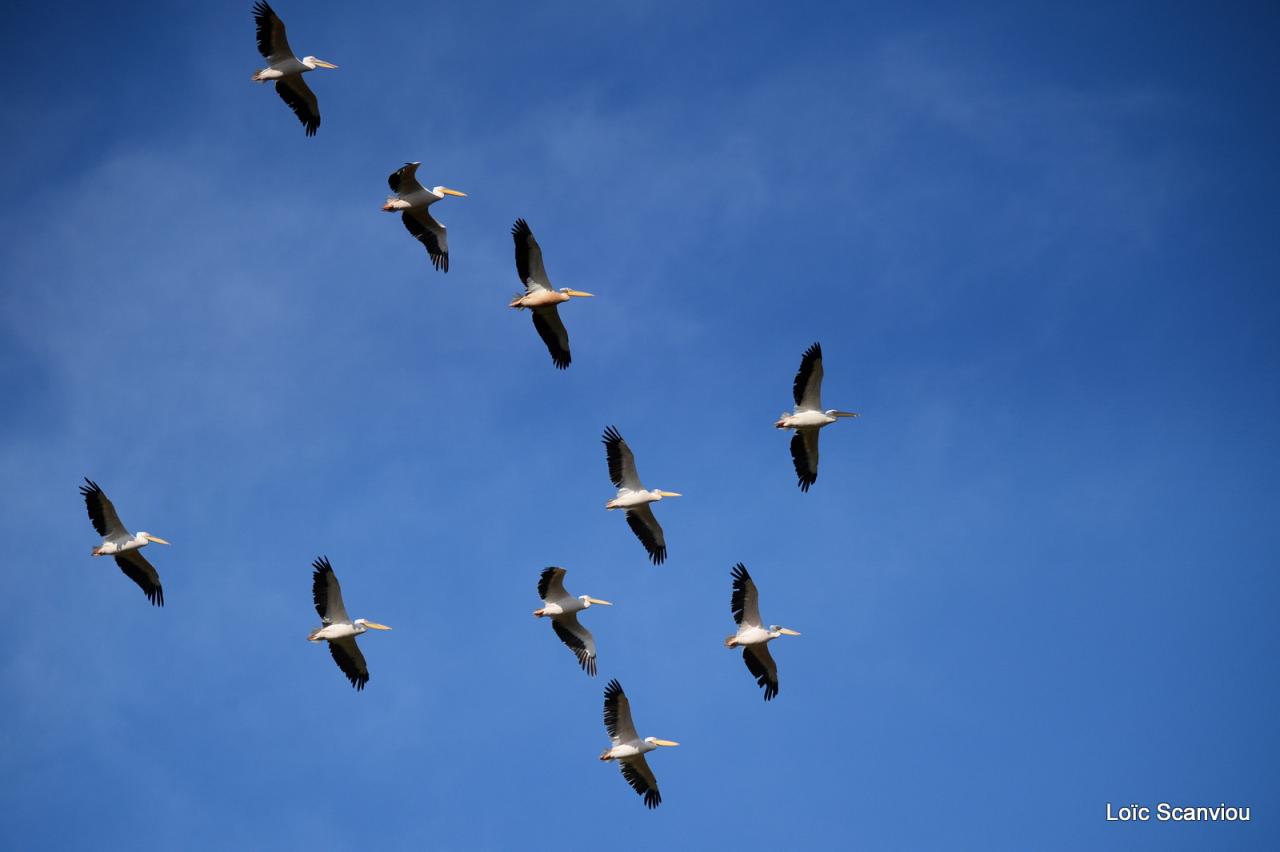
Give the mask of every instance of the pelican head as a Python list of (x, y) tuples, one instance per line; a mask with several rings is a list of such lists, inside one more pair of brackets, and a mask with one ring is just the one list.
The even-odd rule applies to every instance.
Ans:
[(587, 595), (579, 595), (579, 600), (583, 602), (585, 608), (589, 608), (592, 604), (601, 605), (612, 606), (611, 602), (593, 598)]
[(775, 636), (781, 635), (794, 636), (802, 635), (799, 632), (783, 627), (776, 625), (770, 625), (769, 632)]
[(353, 624), (364, 629), (373, 629), (386, 631), (392, 629), (391, 627), (370, 621), (364, 618), (354, 619)]
[(646, 737), (644, 741), (654, 746), (676, 747), (680, 744), (674, 741), (660, 739), (653, 737)]
[(442, 186), (436, 186), (431, 190), (438, 198), (442, 198), (446, 195), (449, 195), (459, 197), (466, 197), (466, 193)]
[(828, 410), (824, 413), (828, 416), (836, 418), (855, 418), (861, 415), (857, 413), (847, 412), (835, 410)]
[(333, 64), (309, 55), (302, 59), (302, 63), (309, 68), (313, 70), (317, 68), (334, 69), (339, 67)]
[(593, 297), (594, 294), (582, 291), (566, 288), (562, 288), (560, 292), (569, 297)]
[(141, 540), (144, 543), (157, 543), (166, 545), (170, 545), (170, 542), (150, 534), (144, 531), (137, 532), (137, 538)]

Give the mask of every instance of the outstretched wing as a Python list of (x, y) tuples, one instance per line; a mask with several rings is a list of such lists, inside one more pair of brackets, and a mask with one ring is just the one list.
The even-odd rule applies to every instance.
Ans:
[(757, 680), (757, 684), (764, 688), (764, 700), (769, 701), (778, 694), (779, 688), (778, 683), (777, 666), (766, 644), (745, 646), (743, 653), (743, 659), (749, 671)]
[(121, 522), (112, 503), (96, 483), (86, 478), (86, 485), (80, 486), (80, 492), (85, 499), (87, 511), (92, 524), (97, 533), (105, 539), (128, 534), (128, 530)]
[(416, 208), (403, 212), (402, 220), (408, 232), (425, 247), (429, 254), (433, 267), (447, 273), (449, 269), (449, 261), (446, 228), (431, 216), (426, 208)]
[(544, 569), (540, 576), (538, 584), (538, 596), (545, 602), (569, 597), (563, 585), (564, 576), (568, 572), (564, 568), (552, 566)]
[(556, 305), (534, 307), (532, 315), (534, 327), (546, 346), (557, 369), (566, 369), (571, 362), (568, 335), (560, 316)]
[(539, 290), (550, 290), (551, 286), (544, 267), (541, 249), (526, 221), (522, 217), (514, 223), (511, 232), (515, 247), (515, 259), (519, 278), (526, 285), (526, 294)]
[(416, 172), (420, 164), (414, 162), (406, 164), (391, 174), (388, 178), (388, 184), (392, 192), (400, 196), (425, 189), (416, 178)]
[(369, 674), (365, 660), (353, 636), (340, 639), (329, 640), (329, 650), (335, 662), (358, 692), (362, 690), (369, 680)]
[(295, 56), (287, 41), (285, 26), (280, 18), (265, 0), (259, 0), (254, 5), (253, 10), (256, 27), (257, 44), (260, 54), (272, 64)]
[(740, 626), (762, 626), (758, 608), (758, 596), (757, 589), (743, 563), (739, 563), (731, 570), (733, 579), (731, 601), (731, 609), (734, 620)]
[(644, 504), (638, 507), (626, 510), (627, 523), (644, 546), (653, 564), (658, 565), (665, 561), (667, 552), (663, 530), (653, 513), (650, 504)]
[(163, 590), (158, 573), (145, 557), (136, 548), (117, 554), (114, 558), (121, 571), (141, 588), (149, 601), (156, 606), (164, 606)]
[(594, 677), (596, 673), (596, 650), (593, 636), (578, 620), (576, 612), (553, 617), (552, 622), (553, 629), (562, 642), (574, 653), (584, 671)]
[(629, 702), (619, 682), (613, 678), (606, 687), (604, 694), (604, 724), (614, 746), (627, 742), (638, 741), (638, 737), (632, 721)]
[(798, 486), (803, 492), (807, 492), (812, 484), (816, 483), (819, 455), (819, 428), (803, 428), (796, 430), (791, 441), (790, 447), (795, 469), (798, 479)]
[(352, 622), (346, 612), (339, 583), (327, 558), (323, 556), (313, 561), (313, 602), (320, 617), (325, 625), (336, 623), (348, 624)]
[(656, 808), (661, 802), (661, 798), (658, 788), (656, 779), (643, 754), (635, 757), (618, 760), (620, 770), (625, 780), (637, 793), (643, 797), (645, 805), (650, 809)]
[(823, 376), (822, 355), (820, 344), (815, 342), (803, 354), (802, 361), (793, 383), (793, 396), (798, 409), (809, 410), (821, 410), (820, 391)]
[(605, 445), (610, 478), (615, 487), (638, 491), (643, 488), (637, 473), (633, 453), (614, 425), (608, 426), (603, 434), (602, 441)]
[(292, 110), (303, 125), (307, 136), (314, 136), (321, 122), (316, 96), (300, 74), (277, 80), (275, 87), (278, 95)]

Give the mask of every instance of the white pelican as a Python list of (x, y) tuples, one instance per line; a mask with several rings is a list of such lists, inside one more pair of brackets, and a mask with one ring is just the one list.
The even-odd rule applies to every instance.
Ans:
[(334, 69), (338, 66), (309, 55), (299, 59), (295, 56), (286, 39), (285, 25), (271, 7), (263, 0), (258, 0), (252, 8), (257, 26), (258, 50), (269, 63), (267, 68), (256, 71), (251, 79), (257, 82), (276, 81), (276, 90), (280, 97), (293, 111), (303, 125), (307, 136), (314, 136), (321, 122), (316, 97), (301, 75), (317, 68)]
[(731, 611), (738, 628), (735, 635), (726, 637), (725, 648), (743, 647), (743, 660), (751, 674), (757, 678), (758, 685), (764, 688), (764, 700), (769, 701), (779, 693), (779, 684), (776, 665), (766, 644), (781, 635), (798, 636), (799, 632), (776, 625), (763, 626), (758, 607), (758, 595), (756, 587), (742, 562), (732, 568), (733, 588), (731, 599)]
[(625, 509), (627, 523), (644, 546), (654, 564), (660, 564), (667, 558), (664, 533), (648, 504), (669, 497), (683, 496), (676, 492), (644, 489), (637, 474), (632, 452), (615, 427), (609, 426), (604, 432), (602, 441), (605, 445), (610, 478), (618, 490), (616, 497), (606, 503), (606, 509)]
[(515, 297), (509, 306), (516, 309), (531, 308), (534, 327), (547, 347), (555, 366), (559, 369), (566, 369), (571, 362), (568, 335), (559, 315), (557, 305), (574, 297), (592, 297), (591, 293), (565, 288), (557, 291), (552, 288), (544, 267), (541, 249), (526, 221), (521, 217), (515, 223), (511, 231), (515, 246), (515, 257), (518, 276), (526, 287), (524, 295)]
[(601, 761), (617, 760), (620, 769), (627, 782), (644, 800), (646, 806), (651, 809), (656, 808), (661, 802), (657, 781), (647, 763), (644, 755), (660, 746), (675, 747), (678, 743), (653, 737), (639, 738), (632, 721), (629, 702), (618, 681), (614, 678), (607, 686), (604, 693), (604, 723), (613, 745), (599, 756)]
[(388, 177), (388, 184), (395, 197), (389, 197), (382, 207), (383, 212), (403, 211), (402, 220), (409, 233), (425, 247), (429, 254), (433, 267), (447, 273), (449, 269), (448, 245), (446, 228), (431, 216), (428, 207), (447, 196), (466, 197), (465, 193), (442, 186), (427, 189), (416, 179), (416, 171), (420, 163), (412, 162), (404, 165)]
[(559, 567), (548, 567), (541, 572), (537, 593), (544, 603), (543, 607), (533, 612), (536, 617), (551, 617), (554, 632), (575, 655), (584, 671), (594, 677), (596, 673), (596, 649), (592, 634), (578, 621), (577, 613), (594, 604), (612, 606), (610, 602), (585, 595), (573, 597), (568, 594), (562, 583), (567, 570)]
[(343, 602), (339, 583), (327, 558), (322, 556), (313, 562), (313, 598), (316, 609), (321, 618), (323, 626), (313, 631), (307, 638), (312, 642), (328, 641), (330, 652), (334, 660), (357, 691), (362, 690), (370, 678), (365, 660), (356, 642), (356, 637), (370, 629), (391, 631), (390, 627), (361, 618), (353, 621), (348, 616)]
[(170, 544), (170, 542), (143, 531), (133, 534), (123, 525), (112, 503), (96, 483), (86, 478), (86, 485), (80, 486), (80, 492), (84, 497), (89, 517), (97, 533), (103, 537), (102, 543), (91, 551), (93, 556), (112, 555), (120, 569), (143, 590), (148, 600), (155, 606), (164, 606), (163, 590), (157, 571), (138, 550), (150, 543)]
[(818, 445), (819, 429), (844, 417), (859, 417), (857, 413), (834, 410), (822, 410), (820, 399), (821, 384), (823, 376), (822, 355), (820, 344), (815, 342), (805, 351), (793, 385), (793, 394), (796, 405), (793, 414), (783, 413), (775, 424), (775, 428), (796, 430), (791, 442), (791, 450), (800, 489), (806, 493), (816, 480), (819, 455)]

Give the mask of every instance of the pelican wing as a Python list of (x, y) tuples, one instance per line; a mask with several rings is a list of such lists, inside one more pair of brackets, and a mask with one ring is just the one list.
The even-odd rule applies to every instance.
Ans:
[(779, 690), (777, 670), (777, 666), (766, 644), (746, 646), (743, 651), (743, 659), (749, 671), (757, 680), (757, 684), (764, 688), (764, 700), (769, 701), (778, 694)]
[(567, 331), (561, 319), (556, 305), (534, 307), (532, 314), (532, 321), (537, 332), (547, 347), (555, 366), (559, 369), (566, 369), (571, 362), (571, 356)]
[(758, 591), (743, 563), (738, 563), (732, 570), (733, 579), (731, 601), (731, 609), (734, 620), (739, 626), (756, 627), (762, 626), (758, 608)]
[(614, 746), (640, 740), (633, 724), (628, 700), (619, 682), (613, 678), (606, 687), (604, 694), (604, 724)]
[(136, 549), (131, 549), (115, 555), (114, 559), (122, 572), (141, 588), (149, 601), (156, 606), (164, 606), (163, 590), (158, 573), (145, 557)]
[(665, 561), (667, 551), (663, 530), (653, 513), (650, 504), (645, 504), (638, 507), (626, 510), (627, 523), (646, 549), (653, 564), (658, 565)]
[(112, 503), (96, 483), (86, 478), (85, 485), (80, 486), (80, 492), (84, 498), (89, 517), (94, 528), (104, 539), (111, 538), (121, 535), (127, 536), (129, 532), (120, 519)]
[(562, 642), (574, 653), (584, 671), (594, 677), (596, 673), (596, 649), (592, 634), (579, 622), (576, 612), (553, 617), (552, 624), (553, 629)]
[(656, 779), (643, 754), (635, 757), (623, 759), (618, 762), (620, 770), (625, 780), (637, 793), (643, 797), (645, 805), (650, 809), (656, 808), (661, 802), (661, 798), (658, 788)]
[(427, 250), (434, 268), (445, 272), (449, 271), (449, 261), (446, 228), (431, 216), (426, 208), (419, 208), (406, 211), (401, 216), (406, 228)]
[(406, 163), (406, 164), (391, 174), (388, 178), (388, 184), (391, 190), (399, 196), (410, 194), (416, 191), (425, 191), (425, 189), (416, 178), (416, 172), (420, 163)]
[(511, 231), (515, 246), (515, 259), (519, 278), (526, 285), (526, 294), (541, 290), (550, 290), (551, 286), (544, 267), (541, 249), (526, 221), (522, 217), (516, 221)]
[(809, 410), (821, 410), (820, 396), (821, 384), (823, 376), (822, 355), (820, 344), (815, 342), (803, 354), (802, 361), (793, 383), (793, 396), (798, 409)]
[(538, 595), (545, 602), (562, 599), (569, 597), (563, 585), (563, 579), (566, 573), (566, 569), (552, 566), (542, 570), (538, 584)]
[(616, 488), (637, 491), (643, 488), (635, 467), (634, 457), (628, 445), (614, 426), (606, 427), (602, 440), (605, 445), (610, 478)]
[(321, 122), (316, 96), (300, 74), (279, 79), (275, 85), (276, 91), (281, 98), (292, 110), (303, 125), (307, 136), (314, 136)]
[(352, 623), (345, 609), (339, 583), (327, 557), (322, 556), (313, 562), (313, 600), (317, 611), (325, 625), (336, 623), (348, 624)]
[(362, 690), (369, 680), (369, 674), (365, 659), (353, 636), (340, 639), (329, 640), (329, 650), (335, 662), (358, 692)]
[(815, 428), (796, 429), (792, 439), (790, 447), (795, 469), (798, 479), (798, 486), (802, 491), (807, 492), (812, 484), (816, 483), (819, 455), (819, 430)]
[(261, 54), (269, 63), (274, 64), (285, 59), (294, 58), (294, 54), (287, 41), (285, 25), (268, 3), (258, 0), (253, 7), (254, 18), (256, 23), (257, 46)]

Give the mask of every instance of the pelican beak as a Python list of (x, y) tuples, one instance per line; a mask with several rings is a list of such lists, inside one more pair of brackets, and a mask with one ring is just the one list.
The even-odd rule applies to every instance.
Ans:
[(319, 67), (329, 69), (336, 69), (339, 67), (329, 62), (317, 59), (314, 59), (315, 64)]
[(566, 294), (573, 297), (592, 297), (594, 294), (582, 291), (567, 289)]
[(146, 537), (149, 542), (157, 543), (166, 545), (170, 545), (170, 542), (152, 535), (147, 535)]
[(844, 417), (855, 418), (861, 415), (857, 413), (840, 411), (835, 411), (834, 413), (836, 417)]
[(663, 491), (659, 490), (658, 493), (664, 497), (679, 497), (683, 495), (676, 492)]
[(802, 635), (798, 632), (787, 628), (779, 628), (779, 633), (783, 635), (793, 636), (797, 636)]
[(588, 597), (588, 599), (592, 604), (597, 605), (601, 605), (612, 606), (611, 602), (604, 600)]
[(680, 744), (678, 742), (666, 740), (658, 739), (655, 738), (653, 741), (655, 745), (661, 746), (672, 747), (678, 746)]
[(368, 628), (387, 631), (392, 629), (391, 627), (377, 623), (372, 622), (365, 620), (364, 625)]
[(465, 193), (459, 191), (444, 187), (440, 187), (440, 192), (444, 194), (459, 197), (467, 197)]

